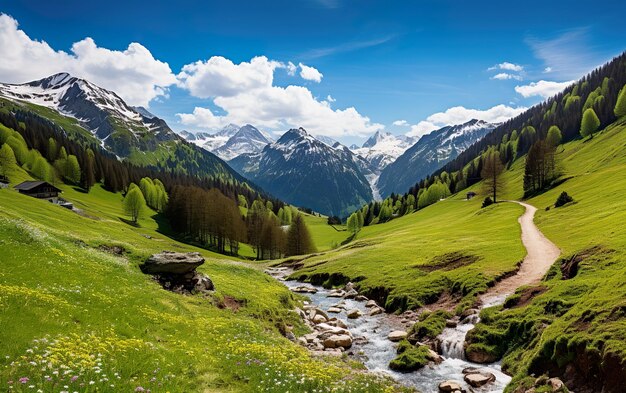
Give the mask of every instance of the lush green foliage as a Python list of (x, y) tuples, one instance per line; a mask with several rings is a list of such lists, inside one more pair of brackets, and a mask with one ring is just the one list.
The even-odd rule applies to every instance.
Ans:
[[(108, 192), (97, 184), (88, 194), (60, 184), (64, 197), (83, 210), (81, 215), (40, 200), (21, 195), (12, 190), (0, 190), (0, 247), (2, 251), (0, 282), (0, 386), (7, 387), (12, 380), (14, 391), (61, 391), (66, 384), (70, 390), (110, 392), (144, 390), (178, 392), (205, 391), (254, 392), (258, 391), (383, 392), (392, 389), (390, 381), (355, 372), (351, 364), (336, 358), (313, 358), (302, 348), (279, 335), (279, 326), (293, 325), (297, 331), (305, 332), (298, 316), (290, 310), (298, 303), (289, 290), (260, 271), (230, 261), (217, 259), (220, 255), (174, 241), (163, 235), (166, 225), (159, 216), (152, 214), (139, 218), (139, 228), (120, 221), (122, 195)], [(137, 266), (148, 256), (164, 249), (201, 252), (209, 260), (198, 269), (210, 276), (217, 290), (211, 297), (183, 296), (165, 291), (154, 281), (140, 272)], [(29, 175), (16, 165), (10, 168), (12, 183), (28, 179)], [(228, 308), (225, 304), (239, 304), (238, 312)]]
[(429, 361), (429, 348), (423, 345), (415, 346), (409, 344), (395, 359), (390, 362), (389, 366), (392, 370), (408, 372), (417, 370), (427, 365)]
[(132, 223), (137, 223), (139, 219), (142, 215), (146, 209), (146, 202), (143, 194), (141, 190), (132, 182), (124, 199), (123, 203), (124, 211), (131, 219)]
[(587, 136), (591, 137), (597, 131), (600, 126), (600, 121), (592, 107), (584, 111), (580, 129), (580, 133), (583, 137), (587, 137)]
[(620, 91), (614, 110), (614, 112), (617, 117), (621, 117), (626, 116), (626, 84)]

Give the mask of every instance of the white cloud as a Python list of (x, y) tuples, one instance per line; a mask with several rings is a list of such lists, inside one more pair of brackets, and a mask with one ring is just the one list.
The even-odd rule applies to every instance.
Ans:
[(528, 85), (516, 86), (515, 91), (521, 95), (526, 98), (535, 96), (539, 96), (544, 98), (548, 98), (555, 95), (563, 90), (575, 81), (559, 82), (541, 80), (537, 82), (533, 82)]
[(323, 74), (313, 67), (304, 65), (303, 63), (299, 63), (299, 66), (301, 70), (300, 75), (303, 79), (308, 80), (314, 81), (318, 83), (320, 83), (322, 79), (323, 75)]
[(405, 126), (409, 126), (409, 123), (405, 120), (397, 120), (392, 123), (395, 126), (403, 127)]
[(332, 103), (336, 102), (336, 98), (335, 100), (331, 95), (328, 95), (326, 99), (327, 102)]
[(281, 63), (269, 60), (265, 57), (255, 57), (249, 62), (236, 63), (221, 57), (186, 65), (179, 76), (181, 81), (180, 86), (190, 91), (192, 96), (211, 99), (214, 105), (225, 113), (219, 115), (207, 108), (197, 108), (191, 113), (177, 113), (181, 123), (198, 128), (215, 129), (229, 123), (240, 124), (248, 123), (274, 131), (297, 127), (303, 127), (314, 134), (336, 137), (347, 135), (365, 136), (385, 127), (381, 124), (375, 123), (352, 107), (344, 109), (332, 109), (331, 104), (335, 100), (329, 96), (324, 100), (316, 99), (307, 87), (292, 85), (284, 87), (273, 85), (273, 75), (276, 68), (289, 68)]
[(546, 67), (543, 72), (545, 73), (549, 73), (553, 71), (552, 67)]
[(206, 108), (199, 107), (195, 107), (193, 113), (189, 114), (185, 113), (181, 113), (177, 114), (182, 124), (201, 128), (214, 129), (224, 128), (223, 127), (228, 124), (227, 120), (222, 117), (214, 115), (210, 109)]
[(149, 102), (158, 97), (167, 95), (167, 87), (176, 83), (176, 79), (167, 63), (155, 59), (147, 48), (138, 43), (130, 43), (125, 51), (111, 50), (97, 46), (93, 39), (87, 38), (73, 44), (70, 53), (53, 49), (44, 41), (33, 40), (23, 31), (18, 29), (18, 21), (5, 14), (0, 14), (0, 47), (4, 50), (0, 64), (0, 81), (10, 83), (21, 83), (38, 79), (60, 72), (68, 72), (75, 76), (86, 79), (102, 87), (114, 91), (130, 104), (148, 106)]
[(210, 98), (219, 96), (226, 97), (235, 96), (242, 93), (257, 89), (263, 89), (271, 86), (273, 82), (274, 69), (281, 67), (285, 67), (282, 63), (270, 60), (264, 56), (255, 57), (249, 62), (242, 62), (236, 65), (230, 60), (220, 56), (214, 56), (206, 61), (198, 61), (184, 66), (178, 76), (179, 86), (188, 90), (194, 96), (200, 98)]
[(514, 74), (504, 73), (499, 73), (495, 75), (490, 79), (503, 80), (508, 80), (513, 79), (522, 81), (521, 80), (523, 79), (522, 76)]
[(492, 67), (488, 68), (489, 71), (498, 70), (504, 70), (509, 71), (520, 72), (524, 70), (524, 67), (520, 65), (508, 62), (504, 62), (499, 64), (497, 64)]
[(297, 66), (293, 63), (290, 61), (289, 61), (286, 66), (287, 71), (288, 75), (293, 76), (294, 76), (297, 70)]
[(425, 120), (413, 125), (407, 135), (414, 137), (418, 136), (420, 137), (432, 131), (448, 125), (452, 125), (461, 124), (473, 119), (481, 120), (493, 123), (500, 123), (520, 114), (528, 108), (522, 107), (511, 107), (501, 104), (485, 110), (469, 109), (462, 106), (453, 107), (448, 109), (444, 112), (439, 112), (428, 116)]

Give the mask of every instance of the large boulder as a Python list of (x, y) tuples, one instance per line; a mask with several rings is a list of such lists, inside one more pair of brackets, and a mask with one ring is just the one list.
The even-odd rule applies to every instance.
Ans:
[(341, 334), (337, 335), (332, 335), (324, 340), (323, 344), (325, 348), (337, 348), (341, 347), (346, 348), (350, 348), (353, 340), (352, 337), (346, 334)]
[(348, 310), (346, 314), (349, 319), (356, 319), (363, 315), (361, 311), (357, 309)]
[(465, 353), (467, 360), (468, 360), (474, 363), (485, 364), (496, 362), (498, 360), (498, 356), (492, 352), (480, 345), (471, 345), (466, 348)]
[(406, 331), (396, 330), (398, 331), (393, 331), (388, 334), (388, 339), (393, 342), (398, 342), (407, 337), (407, 333)]
[(439, 384), (438, 388), (440, 392), (445, 393), (459, 393), (464, 392), (459, 382), (449, 380), (443, 382)]
[(496, 381), (495, 375), (487, 372), (479, 372), (477, 373), (473, 373), (465, 374), (464, 379), (469, 385), (476, 388), (481, 387), (488, 383)]
[(173, 275), (182, 275), (194, 272), (196, 268), (204, 263), (205, 259), (197, 252), (183, 253), (167, 251), (163, 251), (162, 253), (153, 255), (146, 260), (140, 267), (143, 273), (154, 275), (162, 274)]

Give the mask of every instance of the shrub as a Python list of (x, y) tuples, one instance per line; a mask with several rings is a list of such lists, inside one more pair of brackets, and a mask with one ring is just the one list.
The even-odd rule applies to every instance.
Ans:
[(570, 196), (564, 191), (559, 195), (555, 203), (555, 207), (560, 207), (568, 203), (573, 201), (573, 198)]
[(488, 207), (494, 203), (493, 201), (490, 197), (486, 197), (483, 202), (482, 204), (482, 208)]

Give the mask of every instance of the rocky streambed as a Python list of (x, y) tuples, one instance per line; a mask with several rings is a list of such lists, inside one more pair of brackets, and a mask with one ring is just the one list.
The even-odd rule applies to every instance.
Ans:
[(464, 357), (463, 346), (466, 334), (478, 320), (478, 314), (468, 315), (454, 326), (447, 327), (438, 338), (439, 343), (438, 348), (429, 349), (427, 353), (428, 365), (412, 372), (398, 372), (391, 369), (388, 365), (397, 355), (398, 342), (406, 338), (411, 326), (417, 321), (418, 313), (410, 311), (400, 315), (390, 315), (385, 313), (382, 307), (358, 293), (351, 283), (340, 289), (330, 290), (285, 279), (293, 272), (288, 267), (269, 268), (266, 272), (281, 281), (294, 292), (308, 296), (310, 300), (299, 313), (303, 319), (311, 328), (313, 332), (302, 337), (290, 337), (316, 354), (335, 355), (340, 356), (344, 353), (361, 361), (370, 371), (388, 374), (401, 383), (413, 387), (424, 393), (453, 392), (502, 392), (511, 379), (508, 375), (502, 373), (499, 364), (481, 365), (467, 361)]

